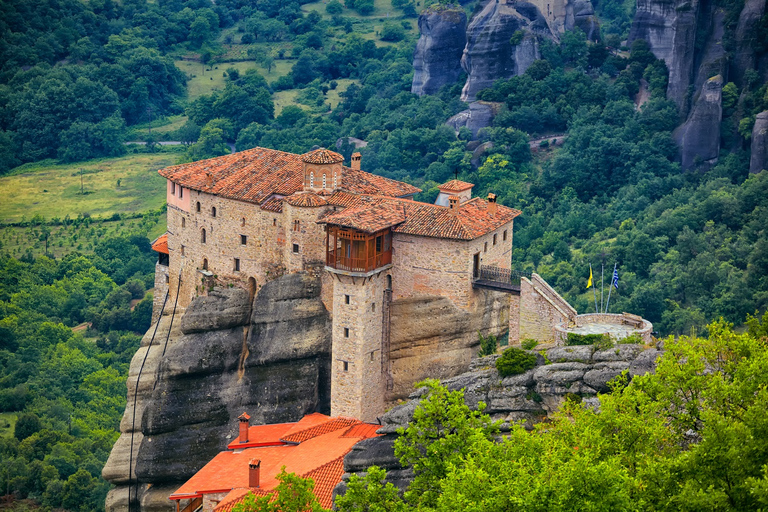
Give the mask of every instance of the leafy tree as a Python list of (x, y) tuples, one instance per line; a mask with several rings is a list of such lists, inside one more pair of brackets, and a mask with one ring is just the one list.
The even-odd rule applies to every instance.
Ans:
[(14, 437), (20, 441), (22, 441), (41, 430), (42, 425), (38, 416), (31, 413), (26, 413), (20, 415), (17, 419), (14, 429)]
[(292, 473), (286, 473), (284, 465), (276, 478), (279, 482), (274, 493), (268, 496), (255, 497), (252, 493), (248, 493), (245, 498), (233, 507), (233, 512), (320, 512), (324, 511), (313, 492), (316, 483), (310, 478), (302, 478)]

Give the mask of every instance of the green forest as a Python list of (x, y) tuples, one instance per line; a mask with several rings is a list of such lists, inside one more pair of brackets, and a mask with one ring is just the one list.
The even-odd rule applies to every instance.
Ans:
[[(729, 389), (691, 378), (706, 388), (712, 407), (695, 413), (714, 419), (704, 438), (730, 440), (722, 445), (701, 443), (701, 452), (675, 452), (687, 425), (663, 423), (661, 409), (670, 409), (664, 385), (688, 386), (688, 376), (667, 374), (615, 390), (607, 419), (570, 406), (536, 437), (513, 431), (515, 440), (490, 449), (485, 444), (493, 430), (482, 416), (469, 414), (466, 451), (437, 481), (444, 499), (425, 492), (424, 508), (445, 510), (461, 499), (467, 508), (536, 510), (529, 503), (567, 503), (574, 498), (563, 479), (565, 467), (595, 467), (568, 484), (605, 486), (607, 502), (589, 509), (612, 510), (639, 499), (658, 508), (695, 510), (713, 488), (718, 501), (745, 510), (767, 505), (765, 477), (742, 460), (758, 460), (766, 446), (734, 443), (736, 435), (767, 436), (757, 411), (764, 408), (764, 328), (757, 321), (768, 308), (768, 172), (749, 175), (749, 139), (756, 114), (768, 109), (768, 85), (748, 71), (741, 86), (724, 84), (720, 162), (707, 172), (681, 172), (672, 132), (682, 121), (676, 104), (666, 99), (669, 71), (641, 39), (624, 47), (635, 8), (634, 1), (594, 1), (603, 39), (591, 43), (582, 31), (565, 32), (558, 43), (542, 39), (539, 58), (522, 74), (481, 91), (477, 98), (500, 107), (491, 127), (482, 130), (476, 142), (467, 128), (456, 133), (445, 120), (468, 107), (459, 98), (466, 75), (432, 95), (419, 97), (411, 93), (418, 13), (430, 4), (412, 0), (332, 0), (325, 2), (258, 0), (5, 0), (0, 4), (0, 184), (51, 166), (83, 164), (135, 154), (163, 153), (170, 162), (194, 161), (259, 146), (303, 154), (315, 145), (338, 149), (347, 159), (354, 150), (347, 137), (365, 140), (363, 169), (422, 187), (418, 200), (434, 202), (439, 184), (455, 177), (476, 184), (475, 196), (496, 193), (500, 202), (523, 212), (515, 221), (513, 268), (539, 273), (581, 313), (591, 312), (594, 298), (586, 283), (590, 265), (597, 272), (618, 265), (620, 285), (611, 297), (612, 312), (629, 311), (649, 319), (660, 336), (692, 335), (671, 352), (677, 358), (689, 345), (706, 353), (755, 358), (755, 366), (734, 366)], [(17, 498), (16, 508), (102, 510), (109, 484), (100, 477), (125, 407), (127, 368), (150, 322), (155, 255), (149, 241), (162, 231), (163, 211), (130, 196), (106, 216), (84, 209), (74, 215), (14, 215), (0, 220), (0, 490)], [(620, 436), (604, 447), (584, 439), (620, 427), (633, 407), (648, 425), (636, 445)], [(743, 486), (733, 490), (716, 471), (696, 479), (695, 467), (728, 463)], [(501, 482), (490, 477), (472, 490), (464, 487), (472, 474), (523, 471), (517, 481)], [(397, 501), (390, 490), (376, 487), (375, 476), (354, 488), (363, 502), (377, 496)], [(116, 177), (113, 190), (144, 197), (158, 193), (138, 189), (157, 183), (132, 176), (129, 188)], [(743, 3), (717, 0), (731, 28)], [(768, 52), (768, 18), (761, 21), (757, 52)], [(651, 96), (639, 109), (633, 100), (643, 86)], [(731, 431), (732, 402), (745, 409)], [(528, 142), (538, 136), (557, 136), (559, 144)], [(475, 0), (461, 6), (469, 17), (482, 6)], [(523, 458), (525, 452), (552, 453), (551, 459)], [(522, 475), (547, 474), (537, 486)], [(683, 489), (672, 489), (672, 477), (688, 483)], [(367, 510), (350, 501), (343, 510)], [(379, 510), (403, 510), (399, 501)], [(60, 196), (75, 203), (77, 190)], [(572, 453), (572, 445), (595, 448)]]

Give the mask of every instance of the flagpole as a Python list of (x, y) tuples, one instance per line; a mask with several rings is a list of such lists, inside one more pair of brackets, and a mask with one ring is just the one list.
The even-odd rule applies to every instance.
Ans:
[[(596, 288), (593, 284), (592, 286), (593, 290), (593, 294), (595, 303), (595, 311), (597, 315), (598, 311), (598, 310), (596, 298)], [(591, 262), (590, 265), (590, 276), (592, 276)]]
[(610, 302), (611, 294), (613, 286), (613, 276), (615, 275), (616, 269), (617, 264), (615, 262), (614, 268), (614, 272), (612, 275), (612, 281), (610, 286), (609, 284), (609, 293), (607, 301), (606, 306), (605, 312), (607, 313), (609, 304)]
[(604, 313), (603, 308), (604, 301), (603, 303), (603, 300), (604, 288), (603, 281), (604, 269), (604, 265), (605, 264), (601, 263), (601, 297), (600, 308)]

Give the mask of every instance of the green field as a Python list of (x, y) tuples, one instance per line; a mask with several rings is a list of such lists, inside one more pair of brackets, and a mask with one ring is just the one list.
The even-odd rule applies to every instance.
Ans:
[[(115, 213), (139, 213), (161, 208), (165, 202), (165, 180), (157, 174), (157, 170), (175, 163), (178, 155), (166, 153), (140, 154), (110, 159), (99, 159), (81, 163), (61, 165), (45, 161), (19, 167), (9, 176), (0, 177), (0, 188), (4, 193), (4, 199), (0, 204), (0, 223), (20, 222), (38, 215), (45, 219), (62, 218), (68, 215), (72, 218), (84, 215), (107, 217)], [(81, 194), (81, 177), (83, 190), (85, 194)]]
[(5, 437), (9, 437), (13, 436), (14, 428), (18, 413), (12, 412), (5, 412), (0, 414), (0, 438)]

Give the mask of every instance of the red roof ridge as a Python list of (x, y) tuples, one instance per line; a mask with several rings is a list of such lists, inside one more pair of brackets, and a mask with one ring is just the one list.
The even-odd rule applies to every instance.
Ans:
[(445, 191), (458, 192), (473, 188), (475, 186), (474, 184), (458, 180), (459, 179), (453, 179), (443, 184), (438, 186), (438, 190)]
[(301, 155), (301, 159), (303, 162), (317, 164), (330, 164), (342, 162), (344, 161), (344, 157), (340, 154), (325, 148), (319, 148)]
[(168, 237), (168, 232), (167, 232), (160, 236), (151, 243), (151, 247), (154, 251), (165, 254), (169, 254), (168, 243), (167, 239)]

